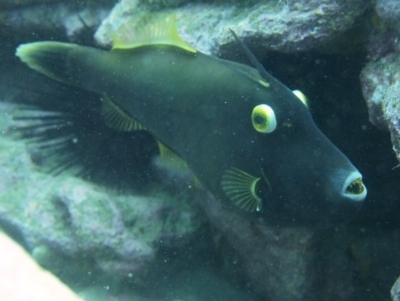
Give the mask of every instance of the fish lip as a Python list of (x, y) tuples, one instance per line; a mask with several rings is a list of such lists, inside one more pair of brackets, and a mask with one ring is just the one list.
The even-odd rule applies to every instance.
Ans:
[[(347, 178), (344, 184), (343, 184), (341, 192), (343, 197), (350, 199), (357, 202), (363, 201), (366, 197), (367, 193), (367, 189), (362, 181), (362, 176), (358, 171), (354, 171), (350, 173), (350, 174)], [(356, 184), (355, 188), (361, 192), (357, 193), (359, 192), (353, 192), (349, 189)]]

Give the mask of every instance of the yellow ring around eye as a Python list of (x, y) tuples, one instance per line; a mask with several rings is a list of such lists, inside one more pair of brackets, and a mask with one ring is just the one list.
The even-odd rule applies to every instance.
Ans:
[(265, 104), (260, 104), (262, 105), (258, 105), (253, 109), (251, 119), (252, 119), (252, 123), (255, 130), (261, 133), (270, 133), (274, 131), (277, 125), (276, 120), (276, 118), (273, 109), (269, 106)]

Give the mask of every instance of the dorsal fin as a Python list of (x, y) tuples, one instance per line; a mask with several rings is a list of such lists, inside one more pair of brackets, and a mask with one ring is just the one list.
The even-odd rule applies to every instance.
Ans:
[(187, 44), (179, 35), (176, 26), (176, 13), (151, 13), (147, 12), (138, 17), (134, 16), (130, 17), (120, 24), (116, 31), (109, 35), (109, 36), (113, 42), (113, 49), (129, 49), (149, 45), (172, 45), (193, 53), (198, 52), (194, 48)]
[(266, 79), (270, 76), (261, 64), (254, 55), (244, 43), (236, 34), (230, 27), (229, 29), (230, 31), (234, 37), (236, 42), (241, 46), (245, 53), (248, 58), (253, 66), (257, 69), (261, 76), (265, 78)]
[[(268, 88), (271, 83), (275, 83), (278, 81), (274, 78), (268, 73), (250, 50), (231, 28), (229, 28), (230, 31), (234, 37), (236, 42), (239, 44), (244, 51), (247, 57), (250, 61), (254, 68), (256, 68), (259, 73), (261, 77), (265, 79), (268, 86)], [(264, 84), (265, 83), (261, 82), (260, 83), (264, 85)]]

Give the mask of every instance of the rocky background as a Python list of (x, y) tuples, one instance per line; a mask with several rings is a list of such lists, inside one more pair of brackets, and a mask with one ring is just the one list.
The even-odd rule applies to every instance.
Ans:
[[(238, 1), (222, 0), (134, 0), (110, 1), (5, 0), (0, 2), (0, 111), (0, 227), (22, 245), (38, 263), (51, 271), (86, 300), (312, 300), (387, 300), (399, 298), (399, 281), (392, 287), (400, 273), (399, 185), (400, 173), (399, 111), (400, 91), (400, 5), (397, 0), (257, 0)], [(153, 151), (147, 137), (112, 137), (142, 143), (129, 145), (123, 164), (133, 170), (132, 175), (118, 169), (118, 154), (95, 145), (85, 153), (85, 159), (113, 162), (108, 170), (117, 180), (106, 182), (77, 176), (72, 172), (57, 174), (46, 172), (46, 157), (25, 141), (17, 138), (15, 118), (20, 112), (20, 99), (53, 98), (59, 101), (65, 98), (89, 99), (87, 95), (59, 87), (25, 69), (14, 57), (15, 48), (21, 43), (42, 40), (57, 40), (108, 48), (110, 43), (106, 35), (128, 16), (146, 11), (172, 8), (177, 11), (179, 32), (189, 44), (207, 54), (247, 63), (228, 30), (232, 27), (269, 71), (292, 89), (300, 89), (308, 96), (313, 117), (320, 128), (351, 160), (362, 173), (369, 192), (367, 202), (354, 222), (331, 229), (293, 228), (274, 228), (251, 224), (230, 212), (205, 192), (196, 188), (190, 175), (170, 172), (143, 152), (142, 148)], [(116, 182), (130, 189), (117, 189), (111, 184)]]

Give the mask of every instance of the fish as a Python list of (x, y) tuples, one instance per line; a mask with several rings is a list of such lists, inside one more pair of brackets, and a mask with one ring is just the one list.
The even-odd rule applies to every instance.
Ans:
[(362, 180), (362, 175), (350, 161), (316, 126), (309, 111), (307, 100), (301, 92), (291, 90), (266, 71), (242, 40), (231, 30), (234, 39), (244, 52), (253, 66), (222, 59), (201, 53), (183, 40), (178, 33), (175, 13), (159, 12), (128, 18), (109, 36), (113, 44), (112, 49), (108, 50), (54, 41), (41, 41), (19, 45), (15, 55), (30, 68), (58, 82), (99, 95), (102, 119), (107, 126), (119, 132), (148, 131), (157, 142), (161, 158), (173, 168), (190, 171), (198, 183), (212, 194), (217, 202), (222, 202), (228, 209), (253, 221), (260, 221), (272, 225), (322, 227), (329, 227), (350, 221), (356, 216), (366, 198), (367, 189)]

